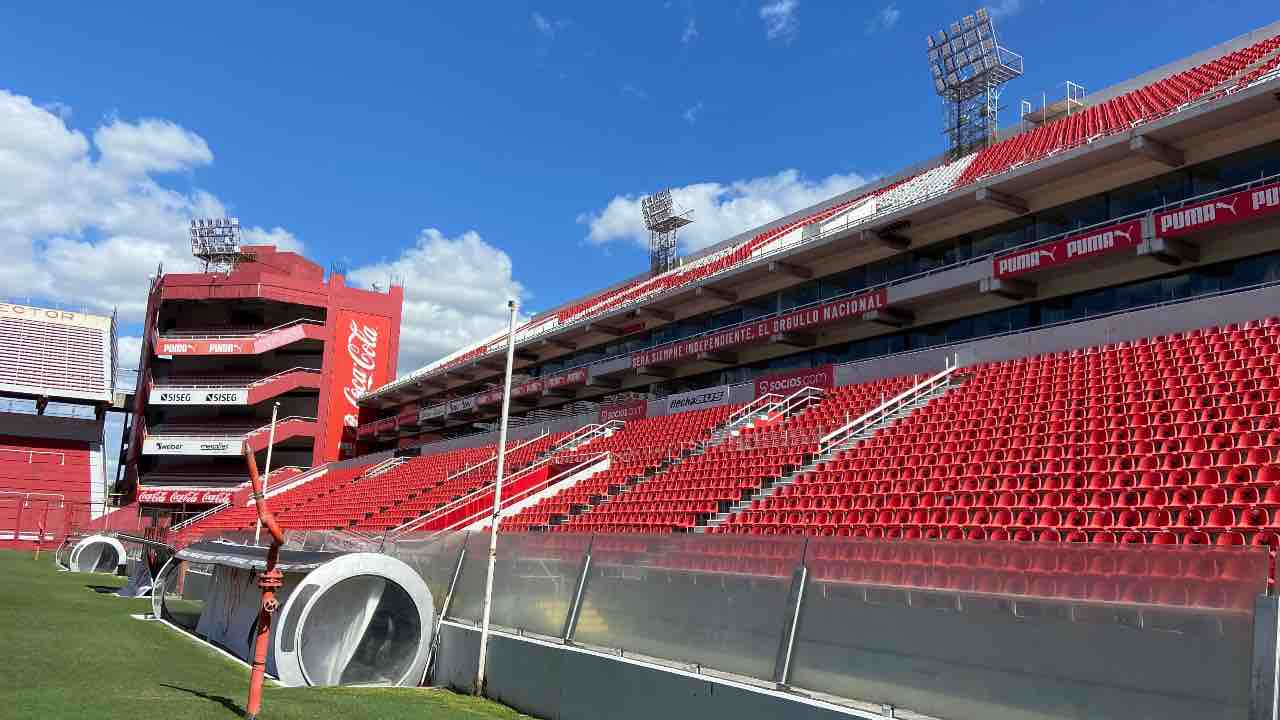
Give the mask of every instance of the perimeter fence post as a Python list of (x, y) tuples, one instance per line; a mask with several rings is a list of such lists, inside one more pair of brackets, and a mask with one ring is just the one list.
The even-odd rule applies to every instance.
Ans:
[(809, 539), (806, 535), (802, 547), (800, 564), (793, 572), (787, 606), (790, 610), (784, 619), (783, 632), (775, 661), (774, 682), (779, 687), (785, 687), (789, 680), (792, 657), (802, 609), (806, 585), (808, 580), (807, 553)]
[(1251, 667), (1249, 720), (1276, 720), (1280, 687), (1277, 678), (1280, 671), (1280, 597), (1259, 594), (1255, 601), (1253, 651)]
[(586, 550), (579, 569), (575, 595), (564, 624), (561, 635), (562, 640), (569, 644), (576, 629), (581, 609), (582, 599), (585, 592), (591, 566), (592, 552), (595, 536), (594, 532), (590, 537)]

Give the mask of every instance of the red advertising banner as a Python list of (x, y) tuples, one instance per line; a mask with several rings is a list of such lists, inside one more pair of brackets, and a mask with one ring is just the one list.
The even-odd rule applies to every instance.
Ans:
[(544, 388), (544, 381), (540, 379), (538, 380), (532, 380), (512, 388), (512, 397), (521, 397), (526, 395), (541, 394)]
[(328, 351), (328, 404), (324, 434), (324, 460), (337, 459), (345, 428), (356, 428), (359, 424), (358, 397), (390, 381), (392, 359), (389, 346), (391, 329), (389, 318), (350, 310), (336, 310), (335, 315), (335, 332)]
[(180, 340), (162, 340), (157, 343), (156, 354), (161, 355), (186, 355), (251, 354), (255, 351), (252, 339), (227, 340), (223, 339), (211, 340), (184, 339)]
[(604, 423), (617, 420), (626, 421), (647, 418), (648, 400), (639, 399), (611, 405), (600, 407), (598, 423)]
[(1142, 241), (1141, 220), (1136, 219), (1068, 236), (1058, 240), (995, 257), (994, 277), (1006, 278), (1068, 264), (1111, 252), (1137, 247)]
[(827, 364), (816, 368), (808, 368), (769, 374), (757, 377), (755, 381), (755, 398), (771, 393), (786, 397), (806, 387), (813, 387), (827, 389), (834, 387), (834, 365)]
[(174, 489), (154, 488), (141, 487), (138, 492), (137, 501), (141, 503), (172, 504), (220, 504), (230, 501), (233, 490)]
[(813, 306), (781, 315), (761, 319), (712, 333), (667, 344), (635, 353), (631, 357), (631, 366), (635, 368), (678, 360), (698, 354), (766, 340), (773, 335), (800, 330), (856, 316), (885, 307), (887, 303), (887, 288), (880, 288), (870, 292)]
[(1156, 236), (1166, 238), (1175, 238), (1205, 229), (1227, 225), (1269, 215), (1280, 211), (1280, 182), (1235, 193), (1210, 200), (1156, 213), (1154, 219)]
[(587, 368), (583, 367), (548, 377), (544, 379), (544, 389), (550, 390), (561, 387), (586, 384), (587, 378)]

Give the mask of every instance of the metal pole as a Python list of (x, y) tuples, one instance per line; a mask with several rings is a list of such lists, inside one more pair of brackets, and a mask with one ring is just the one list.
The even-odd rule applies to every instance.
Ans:
[[(264, 495), (267, 489), (267, 483), (269, 479), (269, 474), (271, 470), (272, 452), (274, 444), (277, 416), (280, 402), (276, 401), (273, 405), (271, 422), (265, 468), (265, 472), (262, 478), (263, 482), (263, 486), (262, 491)], [(259, 513), (255, 525), (255, 529), (254, 546), (259, 545), (260, 535), (262, 527), (261, 513)]]
[(502, 488), (510, 403), (515, 340), (514, 336), (517, 310), (516, 300), (508, 300), (509, 327), (504, 386), (504, 391), (502, 400), (493, 509), (490, 524), (490, 537), (478, 664), (474, 693), (479, 696), (484, 692), (487, 651), (490, 629), (493, 583), (496, 562), (497, 542), (500, 518)]

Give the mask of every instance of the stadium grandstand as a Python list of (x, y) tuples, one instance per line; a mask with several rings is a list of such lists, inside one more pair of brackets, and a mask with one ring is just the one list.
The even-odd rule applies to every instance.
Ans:
[[(266, 246), (232, 245), (225, 255), (196, 254), (212, 263), (203, 273), (158, 273), (150, 287), (136, 390), (121, 453), (119, 491), (144, 514), (176, 521), (229, 502), (235, 493), (248, 497), (248, 480), (239, 451), (246, 440), (258, 452), (263, 468), (272, 436), (272, 483), (354, 452), (354, 426), (358, 423), (354, 397), (394, 377), (403, 289), (397, 286), (378, 292), (347, 287), (341, 274), (326, 275), (321, 267), (297, 254)], [(193, 245), (200, 227), (239, 229), (229, 221), (224, 225), (192, 226)], [(273, 409), (278, 421), (272, 434)]]
[(113, 388), (116, 365), (116, 318), (16, 303), (0, 303), (0, 547), (31, 547), (35, 542), (48, 543), (60, 539), (69, 521), (79, 522), (102, 514), (107, 504), (107, 483), (103, 449), (105, 416), (114, 401)]
[[(956, 720), (1035, 718), (1278, 718), (1276, 551), (1280, 548), (1280, 21), (1116, 86), (1047, 106), (975, 145), (970, 134), (942, 157), (827, 200), (529, 320), (392, 381), (400, 296), (353, 291), (300, 257), (262, 247), (239, 247), (230, 272), (159, 276), (152, 287), (127, 459), (133, 493), (243, 488), (242, 466), (227, 456), (247, 442), (262, 465), (271, 403), (284, 398), (267, 498), (302, 569), (307, 551), (380, 552), (412, 566), (438, 613), (433, 636), (410, 622), (416, 644), (435, 648), (423, 672), (431, 683), (484, 693), (542, 717), (935, 717)], [(177, 558), (157, 581), (156, 616), (180, 624), (164, 582), (266, 569), (245, 545), (263, 514), (244, 490), (197, 504), (205, 510), (167, 529)], [(333, 574), (292, 579), (273, 658), (354, 667), (389, 648), (408, 612), (356, 613), (359, 643), (319, 632), (307, 659), (306, 608), (382, 607), (382, 595), (328, 594)], [(218, 630), (242, 646), (259, 606), (210, 580), (205, 608), (225, 619)], [(381, 371), (355, 383), (352, 369), (375, 351)], [(387, 684), (403, 683), (422, 655), (413, 656)], [(207, 639), (212, 620), (188, 628)]]

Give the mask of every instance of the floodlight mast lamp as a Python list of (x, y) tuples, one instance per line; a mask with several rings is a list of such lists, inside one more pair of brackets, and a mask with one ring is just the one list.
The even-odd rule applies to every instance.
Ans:
[(650, 248), (651, 274), (655, 276), (674, 268), (677, 264), (678, 230), (692, 222), (692, 211), (676, 212), (670, 190), (666, 189), (653, 195), (642, 198), (641, 203), (645, 224), (650, 233)]
[(238, 262), (244, 258), (241, 248), (241, 226), (238, 218), (198, 218), (191, 221), (189, 232), (193, 256), (204, 261), (204, 271), (231, 273)]
[(480, 647), (474, 692), (478, 697), (484, 694), (488, 645), (492, 604), (493, 583), (496, 565), (498, 535), (501, 518), (501, 497), (504, 475), (514, 356), (517, 304), (516, 300), (508, 300), (509, 324), (504, 385), (502, 400), (495, 477), (494, 501), (490, 522), (490, 536), (484, 599), (483, 603)]
[(927, 37), (929, 63), (936, 92), (945, 102), (945, 133), (948, 140), (948, 153), (953, 160), (986, 147), (995, 141), (998, 131), (999, 98), (1002, 85), (1023, 74), (1023, 57), (999, 45), (990, 12), (984, 7), (974, 13)]

